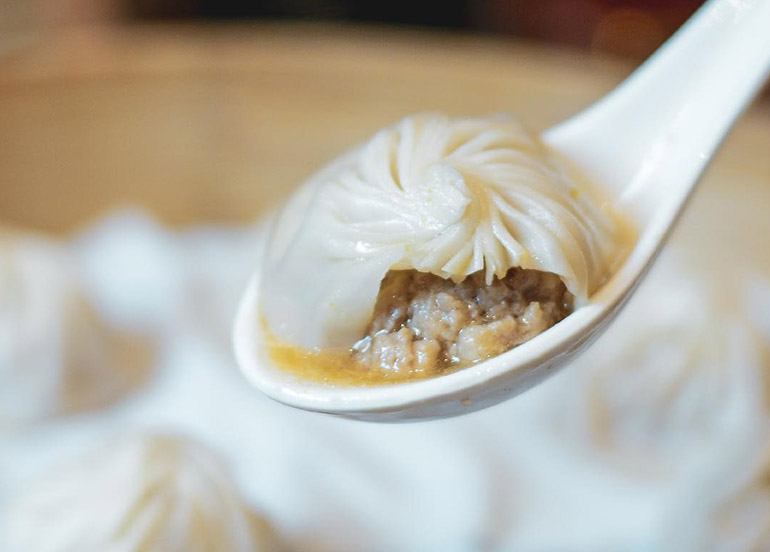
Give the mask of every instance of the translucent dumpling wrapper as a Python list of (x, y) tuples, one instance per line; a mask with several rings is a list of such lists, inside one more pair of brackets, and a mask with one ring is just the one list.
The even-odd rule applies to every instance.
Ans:
[(365, 144), (340, 157), (308, 180), (292, 197), (277, 220), (268, 247), (260, 282), (261, 305), (269, 329), (284, 342), (309, 348), (348, 347), (361, 338), (371, 318), (381, 281), (389, 270), (414, 269), (458, 282), (474, 272), (484, 271), (488, 283), (515, 267), (556, 273), (581, 305), (607, 276), (617, 256), (617, 228), (615, 220), (599, 206), (588, 191), (576, 185), (535, 136), (513, 119), (466, 118), (454, 119), (439, 115), (424, 114), (408, 117), (392, 127), (380, 131)]
[(265, 520), (253, 513), (242, 498), (226, 467), (215, 454), (206, 447), (183, 437), (169, 435), (137, 434), (114, 439), (74, 462), (42, 477), (9, 504), (6, 529), (6, 552), (263, 552), (276, 550), (277, 542)]

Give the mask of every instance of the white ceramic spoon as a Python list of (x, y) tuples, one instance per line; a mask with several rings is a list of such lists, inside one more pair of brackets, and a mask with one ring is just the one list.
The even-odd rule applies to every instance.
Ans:
[(770, 0), (709, 0), (658, 52), (609, 95), (575, 117), (545, 132), (544, 141), (571, 161), (605, 191), (618, 208), (632, 218), (640, 232), (637, 243), (622, 267), (584, 306), (541, 335), (501, 355), (462, 370), (432, 379), (375, 387), (333, 387), (310, 381), (299, 381), (273, 365), (261, 345), (256, 280), (249, 286), (236, 319), (234, 338), (236, 357), (243, 372), (254, 385), (272, 398), (295, 407), (373, 421), (402, 421), (453, 416), (487, 407), (518, 394), (544, 380), (583, 351), (613, 319), (643, 277), (666, 240), (708, 162), (738, 116), (744, 110), (766, 78), (770, 67)]

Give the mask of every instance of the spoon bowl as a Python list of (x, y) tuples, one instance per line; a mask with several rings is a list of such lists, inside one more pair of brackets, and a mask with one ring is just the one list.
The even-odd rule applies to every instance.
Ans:
[(436, 378), (384, 386), (338, 387), (298, 378), (274, 365), (262, 345), (257, 276), (249, 284), (236, 318), (233, 338), (237, 361), (249, 381), (271, 398), (298, 408), (364, 420), (388, 422), (433, 419), (463, 414), (491, 406), (525, 391), (558, 371), (587, 348), (613, 320), (645, 275), (672, 230), (704, 169), (733, 124), (766, 79), (770, 64), (770, 2), (762, 0), (710, 0), (663, 47), (613, 92), (575, 117), (543, 133), (543, 141), (603, 191), (615, 209), (629, 217), (640, 233), (626, 260), (588, 302), (547, 331), (502, 354), (469, 367)]

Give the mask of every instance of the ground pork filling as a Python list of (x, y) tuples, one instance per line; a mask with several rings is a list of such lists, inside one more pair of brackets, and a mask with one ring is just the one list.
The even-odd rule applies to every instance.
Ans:
[(353, 346), (354, 358), (367, 369), (402, 373), (433, 374), (468, 365), (499, 354), (532, 338), (566, 317), (573, 310), (573, 297), (556, 274), (513, 267), (504, 277), (486, 285), (483, 272), (474, 273), (459, 284), (430, 274), (409, 270), (389, 272), (382, 282), (372, 321), (366, 336)]

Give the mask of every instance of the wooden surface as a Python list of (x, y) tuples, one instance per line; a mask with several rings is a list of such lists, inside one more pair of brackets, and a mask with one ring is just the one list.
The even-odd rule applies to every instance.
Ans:
[[(532, 128), (541, 129), (575, 112), (607, 92), (633, 68), (627, 65), (503, 40), (373, 29), (275, 25), (271, 26), (155, 27), (72, 31), (22, 43), (0, 54), (0, 222), (60, 232), (78, 227), (116, 206), (145, 205), (171, 225), (216, 221), (247, 222), (284, 196), (315, 168), (379, 128), (415, 111), (436, 110), (456, 114), (518, 113)], [(770, 185), (770, 108), (756, 106), (739, 124), (706, 178), (727, 178), (748, 185)]]

